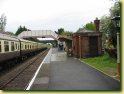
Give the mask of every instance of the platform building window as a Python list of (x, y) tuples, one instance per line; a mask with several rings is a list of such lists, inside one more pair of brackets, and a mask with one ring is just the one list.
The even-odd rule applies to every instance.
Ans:
[(4, 41), (4, 44), (5, 52), (8, 51), (9, 51), (9, 42), (8, 41)]
[(11, 51), (12, 51), (16, 50), (14, 48), (14, 42), (11, 42)]
[(1, 40), (0, 43), (0, 53), (2, 51), (1, 46)]

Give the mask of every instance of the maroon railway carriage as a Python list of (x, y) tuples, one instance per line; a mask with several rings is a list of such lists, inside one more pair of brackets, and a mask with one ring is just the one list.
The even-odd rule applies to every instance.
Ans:
[(6, 62), (13, 60), (19, 60), (25, 57), (27, 57), (33, 54), (35, 54), (47, 48), (46, 45), (39, 43), (26, 40), (17, 38), (18, 37), (13, 36), (0, 33), (0, 66), (6, 64)]
[(9, 60), (17, 58), (21, 57), (20, 56), (20, 43), (19, 39), (13, 36), (13, 37), (9, 35), (3, 34), (0, 33), (0, 64), (3, 63), (4, 63)]

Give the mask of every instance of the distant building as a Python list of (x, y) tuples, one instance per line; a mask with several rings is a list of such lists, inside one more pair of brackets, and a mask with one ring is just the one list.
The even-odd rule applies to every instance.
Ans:
[(102, 32), (99, 31), (99, 26), (100, 20), (96, 19), (95, 21), (94, 19), (95, 27), (96, 30), (94, 31), (82, 29), (81, 28), (77, 31), (79, 32), (74, 33), (73, 36), (73, 42), (72, 40), (73, 44), (72, 42), (73, 55), (76, 57), (81, 58), (90, 57), (97, 56), (102, 54)]

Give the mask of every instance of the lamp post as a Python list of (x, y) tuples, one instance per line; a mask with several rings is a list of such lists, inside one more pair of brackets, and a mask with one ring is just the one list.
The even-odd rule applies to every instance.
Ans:
[(118, 75), (120, 78), (120, 40), (119, 42), (120, 38), (120, 16), (119, 15), (115, 15), (112, 19), (115, 27), (115, 29), (117, 33), (117, 56), (118, 70)]

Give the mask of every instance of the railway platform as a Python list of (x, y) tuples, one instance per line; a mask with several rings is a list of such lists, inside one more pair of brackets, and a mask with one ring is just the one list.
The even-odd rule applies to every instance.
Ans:
[(67, 57), (67, 56), (66, 52), (62, 51), (58, 51), (58, 49), (56, 48), (52, 48), (48, 53), (41, 65), (39, 67), (33, 78), (30, 83), (28, 87), (27, 86), (27, 90), (119, 90), (120, 88), (120, 82), (108, 76), (93, 68), (85, 64), (79, 60), (75, 58), (71, 57)]

